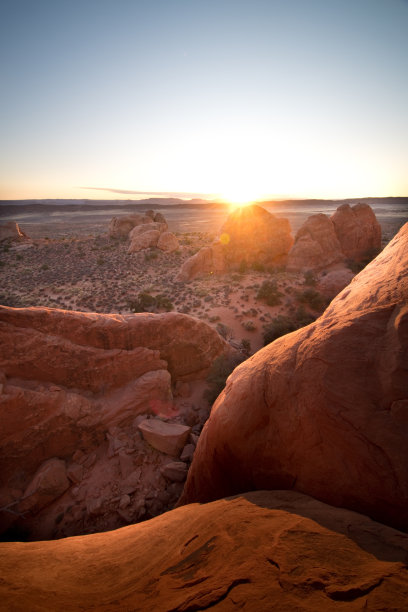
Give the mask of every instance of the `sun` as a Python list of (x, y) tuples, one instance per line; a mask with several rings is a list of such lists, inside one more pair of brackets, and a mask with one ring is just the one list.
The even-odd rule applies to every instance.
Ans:
[(241, 190), (238, 189), (234, 190), (229, 190), (222, 194), (220, 197), (223, 201), (228, 203), (232, 208), (244, 207), (249, 205), (253, 203), (259, 199), (255, 194), (253, 190)]

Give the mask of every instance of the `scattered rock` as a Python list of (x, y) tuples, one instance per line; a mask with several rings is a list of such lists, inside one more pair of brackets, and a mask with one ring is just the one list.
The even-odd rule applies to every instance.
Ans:
[(38, 513), (40, 510), (62, 495), (69, 487), (69, 482), (67, 476), (65, 462), (57, 458), (52, 458), (42, 464), (25, 490), (23, 497), (19, 505), (19, 511), (22, 513), (29, 511), (34, 514)]
[(186, 479), (188, 469), (185, 463), (181, 461), (175, 461), (166, 464), (161, 468), (161, 472), (163, 476), (167, 479), (171, 481), (182, 482)]
[(161, 452), (173, 456), (178, 457), (188, 438), (191, 428), (186, 426), (174, 423), (166, 423), (158, 419), (148, 419), (137, 425), (145, 440), (152, 446)]
[(75, 484), (79, 484), (82, 481), (84, 472), (83, 466), (77, 463), (73, 463), (68, 467), (67, 472), (67, 476), (69, 480)]
[(180, 456), (180, 460), (182, 461), (186, 461), (190, 462), (192, 461), (195, 449), (195, 445), (190, 443), (185, 446)]

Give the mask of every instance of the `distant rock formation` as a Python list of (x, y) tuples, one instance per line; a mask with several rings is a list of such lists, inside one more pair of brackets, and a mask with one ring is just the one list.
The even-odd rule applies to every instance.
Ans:
[(300, 228), (297, 233), (295, 238), (295, 242), (288, 255), (287, 268), (289, 271), (308, 270), (318, 270), (339, 262), (344, 261), (344, 255), (341, 250), (341, 246), (335, 232), (334, 224), (328, 216), (324, 214), (316, 214), (309, 217)]
[(364, 609), (371, 610), (405, 610), (408, 599), (408, 584), (406, 566), (408, 543), (404, 534), (350, 511), (337, 509), (292, 491), (260, 491), (203, 505), (194, 505), (176, 509), (152, 520), (113, 531), (48, 542), (23, 543), (15, 542), (0, 543), (0, 596), (3, 610), (65, 610), (69, 612), (80, 610), (131, 610), (180, 611), (205, 610), (224, 611), (244, 609), (255, 611), (276, 610), (321, 610), (327, 612)]
[(408, 359), (408, 224), (405, 225), (381, 254), (364, 269), (332, 302), (322, 316), (310, 325), (276, 340), (235, 369), (213, 407), (198, 444), (181, 503), (203, 502), (252, 489), (296, 489), (331, 504), (359, 511), (384, 523), (408, 530)]
[(331, 217), (342, 251), (346, 258), (356, 261), (360, 261), (370, 253), (376, 254), (381, 248), (381, 227), (376, 218), (375, 214), (369, 205), (363, 203), (359, 203), (352, 207), (347, 204), (341, 205)]
[(351, 208), (349, 204), (344, 204), (338, 208), (334, 214), (329, 217), (323, 214), (318, 214), (310, 216), (297, 232), (294, 245), (290, 251), (287, 262), (287, 269), (291, 271), (312, 270), (320, 270), (348, 259), (359, 262), (365, 258), (376, 255), (381, 248), (381, 228), (371, 207), (366, 204), (357, 204)]
[(110, 238), (128, 238), (130, 241), (128, 252), (133, 253), (152, 247), (156, 247), (161, 250), (169, 253), (175, 251), (179, 248), (179, 243), (177, 237), (172, 233), (168, 231), (168, 226), (164, 217), (161, 213), (156, 213), (152, 210), (148, 210), (144, 215), (139, 214), (123, 217), (113, 217), (109, 225), (108, 234)]
[(219, 273), (236, 268), (241, 264), (248, 265), (259, 264), (267, 266), (280, 265), (286, 261), (286, 257), (293, 243), (289, 221), (275, 216), (258, 205), (253, 205), (240, 208), (231, 213), (220, 231), (220, 238), (211, 246), (205, 247), (184, 263), (176, 280), (181, 281), (188, 281), (204, 273)]
[(17, 222), (13, 221), (7, 221), (9, 222), (0, 223), (0, 241), (6, 240), (6, 239), (19, 241), (26, 240), (29, 238), (26, 233), (22, 231)]
[[(131, 425), (138, 414), (171, 413), (173, 408), (171, 382), (203, 379), (216, 357), (231, 350), (218, 333), (205, 323), (181, 313), (118, 315), (89, 314), (43, 308), (14, 309), (0, 306), (0, 532), (28, 511), (30, 518), (65, 491), (69, 479), (70, 484), (81, 481), (84, 470), (105, 460), (101, 449), (109, 436), (112, 441), (112, 455), (139, 447)], [(113, 527), (110, 516), (115, 514), (110, 500), (119, 494), (114, 492), (104, 494), (106, 521)], [(126, 472), (137, 470), (137, 453), (122, 458), (121, 465)], [(76, 501), (86, 505), (86, 486)], [(112, 472), (111, 480), (120, 482), (116, 472)], [(44, 530), (49, 529), (44, 518)]]

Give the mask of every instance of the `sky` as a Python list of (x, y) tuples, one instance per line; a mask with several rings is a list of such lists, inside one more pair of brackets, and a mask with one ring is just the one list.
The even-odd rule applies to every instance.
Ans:
[(1, 0), (0, 11), (0, 199), (51, 198), (139, 198), (145, 195), (220, 198), (238, 202), (271, 198), (336, 198), (378, 196), (408, 196), (408, 0)]

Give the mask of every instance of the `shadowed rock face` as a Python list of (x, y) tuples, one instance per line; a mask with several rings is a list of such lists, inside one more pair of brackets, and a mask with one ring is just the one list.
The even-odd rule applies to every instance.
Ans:
[(21, 241), (28, 238), (27, 234), (24, 233), (20, 228), (17, 222), (13, 221), (7, 221), (9, 222), (4, 222), (0, 224), (0, 241), (8, 239)]
[(367, 258), (371, 258), (381, 250), (381, 227), (376, 218), (375, 214), (369, 205), (360, 203), (352, 207), (348, 204), (341, 205), (330, 217), (323, 214), (313, 215), (307, 219), (297, 232), (294, 245), (290, 251), (287, 262), (288, 271), (297, 271), (310, 269), (319, 270), (348, 259), (359, 262)]
[(68, 612), (72, 610), (155, 610), (180, 611), (212, 609), (285, 610), (405, 610), (408, 593), (406, 565), (408, 538), (401, 533), (353, 512), (332, 508), (298, 493), (286, 491), (246, 493), (238, 498), (179, 508), (144, 523), (109, 532), (49, 542), (0, 544), (0, 594), (2, 605), (6, 610), (51, 610)]
[(356, 510), (388, 524), (408, 529), (408, 354), (408, 224), (406, 224), (383, 252), (360, 273), (333, 301), (327, 310), (315, 323), (275, 341), (238, 367), (229, 378), (225, 389), (216, 401), (199, 441), (181, 502), (207, 501), (245, 490), (286, 488), (304, 492), (331, 504)]
[(359, 261), (372, 252), (378, 252), (381, 248), (381, 227), (376, 218), (375, 214), (369, 205), (363, 203), (359, 203), (352, 207), (347, 204), (341, 205), (331, 217), (337, 237), (340, 243), (342, 251), (347, 258)]
[[(191, 317), (177, 313), (153, 314), (147, 313), (124, 316), (95, 314), (40, 308), (17, 309), (0, 306), (0, 509), (34, 493), (28, 486), (36, 470), (46, 468), (43, 463), (55, 457), (67, 461), (67, 469), (74, 462), (72, 481), (76, 480), (74, 453), (79, 449), (91, 452), (102, 443), (108, 430), (131, 423), (138, 414), (155, 412), (155, 405), (172, 406), (171, 382), (204, 378), (214, 359), (231, 348), (210, 326)], [(47, 478), (42, 471), (36, 480), (47, 483), (40, 500), (55, 499), (61, 491), (59, 483), (66, 482), (65, 469), (59, 463), (57, 469), (47, 470)], [(13, 518), (11, 513), (2, 511), (0, 515), (0, 530), (6, 528)], [(28, 505), (26, 501), (23, 506), (11, 507), (23, 512)], [(42, 507), (41, 502), (30, 507)]]

